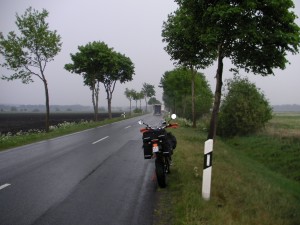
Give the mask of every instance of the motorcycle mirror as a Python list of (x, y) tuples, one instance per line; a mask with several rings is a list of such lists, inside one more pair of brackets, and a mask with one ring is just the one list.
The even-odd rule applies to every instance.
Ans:
[(171, 117), (172, 119), (176, 119), (177, 115), (176, 117), (176, 114), (172, 114)]
[(140, 120), (138, 121), (139, 125), (142, 125), (144, 123), (142, 122), (144, 121)]

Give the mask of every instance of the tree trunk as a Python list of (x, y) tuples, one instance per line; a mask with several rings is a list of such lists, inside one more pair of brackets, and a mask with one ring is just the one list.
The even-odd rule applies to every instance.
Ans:
[(98, 121), (98, 116), (99, 106), (98, 108), (99, 102), (98, 103), (99, 99), (99, 82), (97, 82), (97, 86), (95, 92), (95, 102), (96, 100), (95, 115), (96, 121)]
[(208, 134), (207, 139), (214, 139), (216, 135), (217, 121), (218, 115), (221, 99), (222, 85), (223, 85), (222, 81), (223, 65), (223, 58), (222, 47), (223, 46), (219, 45), (218, 50), (218, 66), (216, 74), (216, 87), (214, 99), (214, 103), (213, 110), (211, 115), (210, 126)]
[(192, 86), (191, 84), (192, 92), (192, 117), (193, 123), (192, 127), (195, 128), (196, 128), (196, 123), (195, 108), (195, 77), (196, 71), (192, 68), (194, 67), (191, 67), (192, 73)]
[(176, 101), (174, 97), (173, 104), (173, 113), (177, 114), (175, 113), (177, 113), (176, 110)]
[(96, 121), (96, 105), (94, 96), (95, 90), (93, 86), (92, 89), (92, 99), (94, 114), (94, 121)]
[(145, 96), (146, 109), (146, 114), (147, 112), (147, 98)]
[(49, 132), (50, 116), (50, 111), (49, 96), (47, 81), (46, 79), (43, 79), (44, 86), (45, 90), (46, 104), (46, 112), (45, 127), (46, 132)]
[(187, 103), (187, 98), (188, 98), (185, 94), (182, 100), (183, 111), (182, 115), (185, 117), (187, 117), (186, 113)]
[(108, 110), (109, 118), (112, 119), (112, 115), (111, 106), (111, 98), (106, 99), (108, 100)]
[(98, 107), (99, 91), (99, 81), (97, 84), (97, 88), (95, 83), (92, 88), (92, 99), (94, 111), (94, 120), (97, 121), (98, 121)]
[(131, 107), (132, 109), (131, 104), (131, 98), (130, 101), (130, 117), (131, 115)]

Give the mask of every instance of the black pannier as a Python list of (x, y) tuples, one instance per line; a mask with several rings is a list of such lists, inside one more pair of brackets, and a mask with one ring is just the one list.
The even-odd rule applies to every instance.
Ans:
[(174, 149), (175, 149), (177, 145), (177, 140), (175, 136), (170, 132), (168, 132), (167, 135), (167, 139), (170, 144), (173, 150)]
[(173, 154), (173, 150), (176, 148), (177, 142), (176, 138), (171, 132), (167, 132), (166, 135), (166, 139), (164, 143), (163, 153), (165, 154), (169, 154), (171, 156)]
[(144, 159), (151, 159), (152, 157), (152, 145), (145, 142), (144, 144), (143, 142), (144, 157)]
[(150, 130), (143, 133), (143, 145), (144, 155), (144, 159), (151, 159), (152, 157), (152, 145), (151, 140), (152, 140), (154, 135), (152, 131)]

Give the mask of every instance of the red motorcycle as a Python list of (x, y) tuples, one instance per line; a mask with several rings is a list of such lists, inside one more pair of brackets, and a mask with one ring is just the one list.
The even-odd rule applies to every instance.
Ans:
[[(168, 123), (165, 121), (159, 126), (155, 128), (152, 127), (140, 120), (139, 123), (141, 125), (146, 125), (146, 127), (139, 130), (143, 133), (143, 140), (144, 158), (147, 159), (155, 158), (155, 170), (158, 183), (161, 188), (166, 188), (166, 174), (170, 173), (170, 168), (172, 157), (173, 151), (176, 147), (177, 143), (176, 137), (170, 132), (166, 132), (166, 128), (178, 128), (178, 123), (171, 124), (169, 119)], [(176, 115), (172, 113), (171, 119), (175, 119)]]

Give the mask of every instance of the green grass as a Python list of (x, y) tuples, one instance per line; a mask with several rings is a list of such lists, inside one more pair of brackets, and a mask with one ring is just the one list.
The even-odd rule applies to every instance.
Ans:
[[(160, 200), (155, 212), (159, 218), (155, 222), (156, 225), (168, 224), (181, 225), (217, 225), (224, 224), (241, 225), (259, 224), (264, 225), (268, 224), (277, 225), (299, 225), (300, 217), (300, 183), (295, 179), (299, 175), (291, 175), (281, 170), (281, 163), (288, 161), (294, 157), (299, 161), (291, 164), (298, 168), (300, 163), (299, 159), (300, 151), (296, 151), (297, 147), (291, 147), (294, 149), (292, 155), (282, 154), (274, 165), (270, 158), (267, 160), (272, 164), (265, 163), (263, 159), (267, 158), (278, 150), (272, 150), (275, 145), (280, 149), (280, 146), (275, 137), (266, 136), (265, 139), (259, 140), (260, 136), (249, 137), (244, 139), (237, 138), (230, 142), (218, 139), (214, 145), (214, 154), (213, 158), (211, 199), (208, 201), (203, 201), (201, 191), (202, 183), (203, 149), (206, 135), (199, 130), (183, 126), (171, 132), (176, 135), (178, 142), (178, 146), (173, 157), (174, 164), (168, 180), (168, 188), (159, 190)], [(263, 142), (265, 146), (262, 149), (261, 145)], [(279, 169), (275, 170), (276, 164)]]
[(294, 137), (298, 139), (300, 139), (300, 113), (277, 113), (269, 123), (267, 124), (265, 133), (270, 136), (274, 136), (280, 138), (290, 137)]
[(284, 176), (300, 183), (300, 113), (282, 113), (280, 114), (276, 114), (274, 118), (266, 125), (266, 130), (255, 135), (243, 137), (238, 137), (225, 141), (233, 148), (238, 149), (253, 159), (264, 165), (273, 171), (280, 173)]
[(296, 181), (300, 183), (300, 139), (286, 137), (281, 139), (282, 138), (277, 138), (266, 135), (254, 135), (254, 136), (234, 138), (225, 142), (237, 151), (242, 152), (251, 158), (256, 160), (270, 169), (281, 174), (286, 177)]

